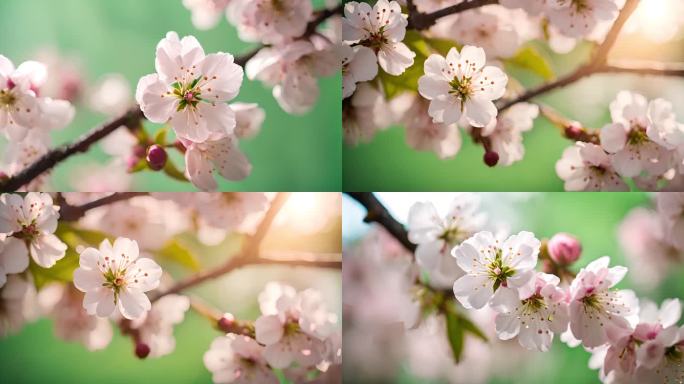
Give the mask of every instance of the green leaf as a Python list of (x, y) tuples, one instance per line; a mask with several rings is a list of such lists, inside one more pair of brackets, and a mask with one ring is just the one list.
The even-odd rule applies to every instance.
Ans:
[(168, 127), (163, 127), (157, 131), (154, 138), (154, 142), (160, 146), (164, 146), (166, 142), (166, 136), (168, 131)]
[(197, 258), (185, 246), (181, 244), (175, 239), (171, 239), (165, 243), (165, 244), (157, 253), (158, 256), (173, 261), (194, 271), (199, 271), (201, 267)]
[(464, 330), (472, 334), (480, 339), (485, 342), (489, 342), (487, 337), (482, 330), (469, 319), (461, 314), (460, 316), (460, 323)]
[(282, 369), (273, 369), (273, 373), (274, 373), (279, 382), (279, 384), (293, 384), (293, 382), (288, 379), (285, 375)]
[(188, 181), (184, 174), (179, 170), (178, 170), (170, 159), (168, 159), (163, 169), (164, 173), (174, 179), (185, 182), (189, 182)]
[(512, 57), (504, 60), (505, 64), (514, 66), (531, 71), (546, 80), (551, 80), (555, 78), (555, 75), (547, 59), (540, 54), (540, 52), (531, 46), (524, 46)]
[(450, 345), (455, 362), (459, 363), (464, 347), (464, 328), (461, 324), (461, 319), (458, 313), (454, 311), (446, 311), (446, 324), (448, 340)]
[(95, 230), (74, 228), (73, 227), (72, 232), (82, 241), (77, 245), (87, 245), (97, 247), (104, 240), (108, 238), (107, 234), (103, 232)]

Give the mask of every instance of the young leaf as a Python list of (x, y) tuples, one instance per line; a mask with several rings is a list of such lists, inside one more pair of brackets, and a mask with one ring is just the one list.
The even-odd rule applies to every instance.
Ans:
[(482, 330), (469, 319), (461, 314), (460, 319), (460, 323), (464, 330), (472, 334), (480, 339), (485, 342), (489, 342), (487, 337)]
[(443, 38), (425, 38), (426, 43), (435, 51), (441, 55), (446, 56), (451, 48), (457, 48), (460, 52), (462, 45), (452, 40)]
[(157, 255), (163, 258), (173, 261), (194, 271), (200, 270), (200, 264), (196, 257), (184, 246), (174, 239), (170, 239), (157, 253)]
[(155, 143), (161, 146), (164, 146), (166, 142), (166, 136), (168, 131), (168, 127), (163, 127), (156, 132), (154, 140)]
[(464, 329), (461, 324), (460, 317), (457, 312), (451, 311), (446, 311), (446, 324), (448, 340), (450, 345), (455, 362), (457, 363), (460, 361), (464, 346)]
[(546, 80), (550, 80), (555, 78), (555, 75), (547, 59), (540, 54), (540, 52), (531, 46), (525, 46), (518, 51), (513, 57), (503, 60), (507, 65), (511, 65), (531, 71)]

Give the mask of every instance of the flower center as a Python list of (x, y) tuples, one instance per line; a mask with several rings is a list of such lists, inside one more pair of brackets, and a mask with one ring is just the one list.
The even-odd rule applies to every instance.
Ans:
[(672, 346), (667, 348), (665, 352), (665, 358), (672, 362), (676, 363), (681, 362), (682, 358), (684, 355), (680, 349), (679, 350), (678, 345), (674, 345)]
[(4, 90), (0, 90), (0, 107), (5, 106), (11, 106), (16, 102), (16, 98), (13, 93), (9, 90), (3, 89)]
[(110, 268), (104, 274), (105, 281), (102, 285), (114, 291), (114, 299), (116, 304), (121, 289), (126, 286), (127, 282), (125, 281), (126, 270), (113, 270)]
[(627, 140), (628, 144), (633, 145), (639, 145), (649, 141), (649, 139), (646, 132), (646, 128), (642, 126), (637, 124), (633, 124), (628, 135)]
[(384, 35), (384, 25), (376, 32), (371, 32), (368, 38), (361, 43), (363, 45), (373, 49), (377, 53), (378, 50), (388, 43), (388, 39)]
[(189, 83), (184, 83), (176, 82), (171, 85), (173, 89), (173, 93), (180, 101), (176, 111), (180, 111), (184, 109), (188, 106), (195, 108), (199, 102), (203, 100), (201, 96), (201, 85), (199, 84), (202, 79), (201, 75)]
[(508, 266), (503, 264), (502, 253), (501, 249), (496, 249), (495, 259), (488, 265), (488, 274), (489, 278), (495, 281), (493, 290), (496, 291), (502, 284), (505, 288), (507, 285), (507, 278), (514, 276), (515, 270)]
[(465, 233), (461, 231), (458, 227), (450, 227), (452, 228), (447, 228), (437, 237), (441, 240), (449, 244), (454, 244), (458, 242), (464, 238)]
[(460, 79), (456, 76), (454, 76), (453, 80), (449, 83), (451, 87), (450, 94), (454, 95), (461, 100), (461, 109), (463, 110), (465, 101), (468, 100), (473, 93), (473, 89), (471, 85), (471, 77), (465, 77), (462, 79)]
[(540, 294), (536, 293), (526, 299), (522, 300), (523, 313), (535, 313), (542, 309), (546, 307), (543, 297)]
[(14, 237), (31, 242), (35, 240), (35, 238), (41, 233), (37, 227), (35, 222), (26, 225), (22, 225), (22, 229), (20, 231), (13, 234)]

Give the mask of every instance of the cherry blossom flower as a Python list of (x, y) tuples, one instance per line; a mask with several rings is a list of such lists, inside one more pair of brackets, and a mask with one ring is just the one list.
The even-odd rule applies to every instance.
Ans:
[(376, 77), (378, 71), (375, 63), (376, 59), (374, 52), (369, 47), (361, 46), (351, 47), (346, 44), (340, 44), (338, 48), (342, 63), (342, 68), (343, 80), (342, 87), (343, 99), (352, 95), (356, 89), (356, 84), (360, 82), (369, 81)]
[(27, 322), (34, 319), (35, 315), (34, 308), (36, 304), (35, 299), (36, 292), (32, 281), (27, 279), (21, 275), (9, 275), (4, 286), (0, 288), (0, 338), (13, 334), (19, 331), (23, 326)]
[(269, 0), (237, 0), (230, 3), (228, 14), (229, 20), (237, 26), (241, 39), (248, 41), (260, 41), (266, 44), (278, 44), (303, 35), (306, 31), (308, 21), (311, 17), (313, 12), (311, 0), (284, 0), (276, 2)]
[(565, 181), (564, 187), (566, 191), (628, 191), (629, 188), (615, 170), (609, 156), (603, 150), (600, 146), (591, 143), (577, 142), (574, 146), (567, 148), (563, 153), (562, 157), (556, 164), (556, 172), (560, 178)]
[(57, 237), (53, 234), (57, 228), (57, 224), (59, 207), (53, 204), (50, 194), (29, 192), (23, 199), (20, 195), (12, 194), (4, 194), (0, 196), (0, 232), (21, 240), (34, 261), (42, 267), (47, 268), (54, 266), (56, 262), (64, 257), (67, 246)]
[(162, 297), (153, 303), (151, 309), (140, 317), (131, 321), (131, 327), (139, 332), (140, 342), (145, 343), (150, 349), (149, 357), (160, 357), (171, 353), (175, 348), (175, 339), (173, 336), (173, 326), (180, 324), (183, 320), (185, 312), (190, 308), (190, 300), (186, 297), (181, 295), (171, 294)]
[(345, 4), (343, 24), (343, 39), (349, 43), (356, 43), (371, 48), (377, 57), (377, 61), (382, 69), (389, 74), (396, 76), (400, 75), (414, 63), (415, 54), (402, 41), (405, 37), (407, 22), (406, 16), (402, 14), (400, 5), (395, 1), (380, 0), (372, 7), (366, 3), (353, 1)]
[(641, 95), (627, 91), (623, 91), (618, 94), (616, 100), (611, 103), (610, 107), (613, 123), (603, 127), (600, 132), (601, 146), (608, 152), (612, 154), (611, 161), (616, 171), (622, 176), (631, 177), (638, 176), (644, 170), (652, 175), (660, 175), (669, 169), (672, 165), (670, 152), (650, 138), (657, 135), (656, 129), (650, 120), (648, 112), (649, 106), (647, 100)]
[(252, 165), (244, 154), (239, 150), (235, 136), (231, 135), (217, 140), (211, 140), (200, 143), (195, 143), (188, 141), (185, 142), (186, 146), (185, 158), (186, 168), (186, 176), (194, 185), (202, 190), (207, 191), (216, 190), (218, 187), (213, 175), (215, 170), (224, 179), (235, 181), (242, 180), (250, 174), (252, 169)]
[(455, 123), (451, 124), (435, 123), (428, 114), (429, 101), (417, 96), (404, 97), (410, 106), (404, 114), (402, 118), (406, 131), (406, 142), (413, 149), (421, 151), (432, 151), (441, 159), (446, 159), (454, 157), (460, 149), (462, 141), (459, 128)]
[(429, 285), (438, 288), (448, 288), (459, 278), (464, 275), (455, 258), (451, 256), (451, 249), (480, 230), (484, 223), (484, 215), (477, 213), (480, 201), (478, 195), (463, 193), (455, 196), (449, 210), (441, 217), (432, 203), (428, 202), (416, 202), (410, 209), (408, 219), (408, 232), (409, 240), (417, 245), (415, 253), (417, 264), (429, 273)]
[(29, 260), (28, 251), (26, 247), (20, 239), (13, 237), (8, 237), (4, 234), (0, 234), (0, 288), (6, 284), (8, 274), (17, 274), (26, 270), (29, 265)]
[(515, 27), (515, 23), (519, 21), (513, 17), (513, 11), (500, 7), (495, 6), (478, 8), (464, 12), (457, 17), (452, 23), (449, 34), (453, 39), (465, 45), (471, 45), (483, 48), (488, 57), (505, 58), (513, 56), (521, 45), (522, 39)]
[(575, 338), (582, 341), (583, 346), (590, 348), (600, 346), (608, 341), (607, 332), (613, 332), (617, 329), (627, 329), (635, 319), (631, 318), (638, 312), (638, 300), (632, 290), (610, 290), (627, 274), (627, 268), (619, 266), (608, 268), (610, 258), (606, 256), (593, 261), (579, 272), (570, 287), (570, 328)]
[(681, 250), (684, 250), (684, 193), (659, 193), (656, 198), (657, 204), (657, 209), (660, 216), (664, 218), (666, 226), (666, 237)]
[(533, 291), (535, 280), (535, 268), (541, 242), (535, 238), (533, 233), (522, 231), (516, 235), (511, 236), (503, 242), (495, 238), (491, 232), (481, 231), (464, 241), (452, 250), (452, 254), (465, 274), (455, 282), (453, 288), (455, 296), (464, 307), (478, 309), (484, 307), (492, 297), (503, 295), (514, 295), (520, 298), (528, 297)]
[(599, 23), (612, 20), (617, 16), (618, 10), (615, 0), (549, 0), (547, 7), (547, 15), (551, 24), (555, 25), (563, 34), (572, 37), (584, 37), (593, 32)]
[(298, 40), (269, 48), (261, 49), (246, 65), (245, 69), (247, 76), (250, 80), (257, 79), (269, 86), (273, 86), (273, 95), (283, 110), (293, 114), (302, 114), (308, 112), (313, 106), (318, 98), (319, 92), (317, 77), (329, 76), (339, 69), (339, 63), (335, 52), (327, 40), (315, 36), (308, 40)]
[(233, 103), (229, 105), (235, 113), (236, 119), (236, 126), (234, 132), (238, 139), (242, 139), (255, 137), (258, 134), (265, 119), (265, 111), (255, 103)]
[(368, 142), (372, 139), (376, 132), (387, 127), (390, 123), (393, 116), (387, 110), (388, 106), (381, 92), (368, 83), (360, 83), (357, 89), (351, 97), (343, 100), (342, 111), (343, 118), (342, 123), (344, 141), (350, 145), (355, 145)]
[(191, 12), (191, 19), (194, 26), (200, 30), (207, 30), (216, 26), (224, 14), (227, 7), (231, 0), (183, 0), (183, 6)]
[(149, 258), (138, 258), (139, 254), (138, 245), (135, 241), (120, 237), (115, 240), (113, 245), (106, 239), (100, 244), (99, 249), (87, 248), (80, 253), (80, 266), (74, 272), (74, 286), (85, 294), (83, 306), (89, 314), (101, 317), (108, 317), (117, 311), (127, 319), (135, 319), (142, 316), (151, 309), (151, 303), (145, 292), (156, 288), (159, 284), (162, 271), (158, 264)]
[(231, 231), (237, 231), (243, 233), (247, 233), (251, 232), (255, 229), (253, 223), (252, 216), (260, 216), (268, 207), (268, 199), (265, 193), (251, 193), (230, 192), (228, 193), (197, 193), (195, 204), (197, 214), (204, 222), (213, 227)]
[(232, 133), (235, 127), (235, 114), (225, 102), (234, 98), (238, 93), (242, 83), (243, 71), (241, 67), (233, 62), (233, 56), (227, 53), (218, 53), (206, 55), (198, 41), (192, 36), (186, 36), (181, 41), (175, 32), (170, 32), (158, 43), (155, 64), (157, 73), (144, 76), (139, 80), (136, 92), (136, 99), (148, 120), (157, 123), (169, 122), (179, 137), (195, 142), (203, 142), (209, 139), (216, 140), (227, 136)]
[(517, 103), (508, 109), (501, 115), (493, 120), (482, 129), (482, 135), (489, 138), (491, 145), (491, 150), (495, 152), (499, 155), (499, 160), (497, 164), (504, 166), (508, 166), (517, 161), (522, 160), (525, 152), (522, 142), (523, 138), (522, 133), (533, 129), (534, 119), (539, 115), (539, 109), (537, 105), (528, 103)]
[(0, 128), (10, 140), (17, 141), (22, 139), (40, 116), (40, 109), (35, 89), (35, 78), (46, 78), (46, 69), (44, 65), (34, 61), (25, 62), (15, 69), (14, 64), (4, 56), (0, 55)]
[(108, 319), (89, 315), (83, 308), (83, 293), (79, 291), (71, 284), (61, 284), (55, 283), (42, 288), (38, 295), (38, 301), (42, 309), (53, 321), (55, 335), (62, 340), (81, 343), (90, 351), (101, 350), (108, 346), (111, 341), (113, 334), (112, 327)]
[(204, 363), (208, 370), (212, 372), (212, 379), (214, 383), (273, 383), (278, 383), (279, 381), (267, 364), (263, 356), (264, 347), (260, 345), (253, 339), (247, 336), (230, 333), (225, 336), (214, 339), (209, 349), (204, 355)]
[(640, 364), (636, 372), (635, 379), (641, 383), (670, 383), (680, 381), (684, 376), (684, 327), (679, 328), (675, 326), (671, 326), (659, 332), (655, 339), (648, 341), (641, 345), (637, 353), (637, 358)]
[(510, 290), (492, 300), (492, 307), (499, 312), (496, 318), (496, 328), (498, 337), (503, 340), (507, 340), (517, 336), (519, 344), (528, 349), (543, 351), (548, 351), (551, 345), (554, 333), (560, 334), (567, 329), (569, 321), (568, 306), (564, 290), (558, 287), (560, 280), (557, 276), (539, 272), (535, 277), (535, 292), (530, 296), (522, 299), (516, 295), (514, 291)]
[(493, 66), (485, 66), (485, 51), (481, 48), (470, 46), (464, 46), (460, 53), (456, 48), (452, 48), (445, 58), (438, 54), (431, 54), (424, 63), (425, 73), (419, 80), (419, 93), (425, 98), (431, 101), (428, 112), (435, 122), (447, 124), (455, 123), (462, 119), (469, 124), (475, 127), (485, 127), (498, 113), (493, 101), (503, 96), (508, 79), (502, 70)]

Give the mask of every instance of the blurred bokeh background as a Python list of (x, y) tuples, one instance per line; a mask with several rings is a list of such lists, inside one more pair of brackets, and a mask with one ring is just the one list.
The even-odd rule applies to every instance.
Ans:
[[(130, 337), (122, 336), (115, 327), (111, 344), (103, 350), (91, 352), (78, 343), (68, 343), (54, 336), (52, 320), (44, 318), (26, 325), (19, 333), (0, 340), (0, 383), (78, 383), (82, 382), (112, 384), (117, 383), (211, 383), (211, 374), (204, 366), (202, 358), (214, 338), (221, 336), (221, 332), (214, 329), (211, 322), (191, 309), (185, 315), (185, 320), (174, 328), (177, 349), (168, 356), (140, 360), (134, 354), (134, 345)], [(298, 290), (312, 288), (319, 291), (327, 308), (341, 319), (341, 306), (342, 288), (339, 270), (314, 268), (260, 265), (239, 269), (191, 289), (185, 293), (194, 295), (213, 308), (231, 313), (239, 320), (256, 320), (260, 313), (257, 298), (268, 282), (275, 281), (291, 285)], [(296, 193), (291, 195), (274, 222), (262, 245), (264, 254), (273, 255), (292, 254), (340, 256), (341, 250), (341, 198), (339, 193)], [(177, 241), (190, 250), (204, 270), (223, 263), (239, 249), (244, 236), (238, 234), (228, 235), (223, 242), (215, 246), (208, 246), (198, 241), (196, 233), (183, 233)], [(180, 265), (157, 259), (165, 270), (178, 279), (193, 273)]]
[[(23, 61), (49, 56), (62, 58), (74, 64), (85, 85), (92, 85), (105, 74), (120, 73), (129, 83), (131, 100), (139, 78), (154, 71), (155, 47), (168, 31), (176, 31), (180, 36), (195, 35), (207, 53), (222, 51), (237, 55), (250, 51), (254, 45), (239, 40), (235, 29), (223, 18), (217, 27), (201, 32), (192, 26), (190, 12), (182, 6), (182, 0), (145, 1), (133, 0), (2, 0), (0, 4), (0, 54), (7, 56), (17, 65)], [(246, 180), (239, 182), (219, 181), (219, 189), (256, 191), (273, 190), (312, 190), (333, 191), (341, 189), (341, 113), (340, 109), (341, 79), (338, 75), (320, 80), (320, 98), (312, 111), (303, 116), (288, 115), (278, 106), (269, 89), (257, 81), (245, 80), (236, 101), (259, 104), (266, 112), (266, 118), (260, 134), (254, 138), (241, 141), (240, 146), (253, 163), (253, 172)], [(93, 172), (93, 163), (104, 166), (109, 157), (97, 146), (86, 154), (73, 157), (58, 167), (53, 174), (52, 190), (61, 191), (75, 190), (74, 185), (89, 172)], [(68, 128), (53, 133), (54, 145), (71, 141), (109, 118), (93, 112), (81, 103), (76, 103), (76, 118)], [(191, 184), (175, 181), (161, 173), (145, 171), (134, 178), (133, 190), (196, 190)], [(323, 6), (324, 0), (313, 0), (315, 9)], [(174, 161), (179, 168), (182, 164), (180, 156), (174, 156)], [(0, 141), (0, 152), (5, 147), (6, 142), (3, 137)]]
[[(403, 339), (403, 327), (399, 325), (394, 338), (382, 347), (389, 352), (375, 360), (370, 353), (358, 363), (353, 365), (351, 357), (345, 357), (344, 381), (350, 383), (386, 381), (404, 383), (488, 383), (492, 384), (517, 383), (598, 383), (598, 372), (587, 367), (591, 354), (581, 347), (570, 348), (555, 336), (551, 351), (544, 353), (524, 350), (515, 340), (504, 342), (495, 337), (493, 320), (490, 329), (483, 329), (489, 336), (489, 344), (484, 344), (472, 337), (466, 338), (463, 363), (455, 368), (450, 350), (442, 348), (446, 342), (446, 332), (431, 337), (424, 329), (414, 331), (413, 336)], [(516, 233), (522, 230), (532, 231), (538, 239), (547, 238), (559, 232), (566, 232), (576, 235), (582, 244), (583, 254), (572, 270), (577, 271), (590, 262), (604, 255), (611, 256), (611, 265), (625, 265), (630, 269), (626, 277), (617, 287), (634, 289), (640, 299), (646, 298), (659, 303), (665, 298), (684, 298), (684, 265), (681, 261), (670, 264), (669, 273), (657, 280), (644, 281), (639, 279), (645, 271), (638, 267), (625, 249), (628, 245), (619, 238), (620, 227), (627, 215), (635, 209), (644, 208), (653, 209), (651, 194), (635, 193), (479, 193), (482, 199), (479, 211), (487, 213), (488, 227)], [(454, 197), (454, 193), (376, 193), (378, 197), (400, 222), (405, 223), (412, 204), (418, 201), (432, 201), (442, 215)], [(364, 208), (346, 195), (343, 201), (343, 242), (346, 256), (373, 227), (362, 222), (366, 213)], [(345, 352), (350, 353), (351, 348), (351, 322), (345, 318)], [(382, 340), (382, 336), (367, 334), (353, 338), (357, 342)], [(487, 316), (467, 311), (484, 327)], [(363, 372), (384, 372), (385, 376), (363, 376)], [(654, 253), (647, 253), (645, 262), (656, 262), (649, 259)], [(363, 351), (365, 347), (353, 345), (355, 351)], [(374, 366), (384, 366), (386, 370), (373, 370)], [(375, 350), (371, 344), (366, 344), (365, 349)], [(441, 336), (442, 344), (433, 341)], [(397, 364), (390, 362), (399, 356)]]
[[(419, 152), (407, 146), (404, 127), (394, 126), (377, 133), (369, 143), (362, 143), (357, 146), (344, 145), (343, 154), (344, 189), (352, 191), (530, 191), (563, 191), (563, 185), (554, 168), (562, 153), (573, 142), (561, 136), (559, 129), (540, 116), (535, 120), (533, 130), (524, 134), (525, 157), (511, 166), (488, 168), (483, 161), (483, 146), (473, 144), (472, 139), (461, 129), (462, 147), (453, 159), (441, 160), (432, 152)], [(592, 128), (599, 128), (611, 121), (608, 106), (620, 90), (629, 90), (640, 93), (650, 99), (661, 97), (672, 102), (679, 121), (684, 121), (684, 79), (675, 77), (599, 74), (546, 94), (538, 99), (556, 109), (566, 116)], [(648, 60), (668, 62), (684, 62), (684, 8), (679, 0), (644, 0), (628, 26), (621, 34), (609, 57), (611, 59)], [(571, 72), (588, 60), (593, 43), (580, 43), (568, 54), (556, 54), (543, 42), (533, 40), (532, 45), (548, 60), (557, 78)], [(507, 68), (507, 74), (529, 88), (544, 81), (528, 71)]]

